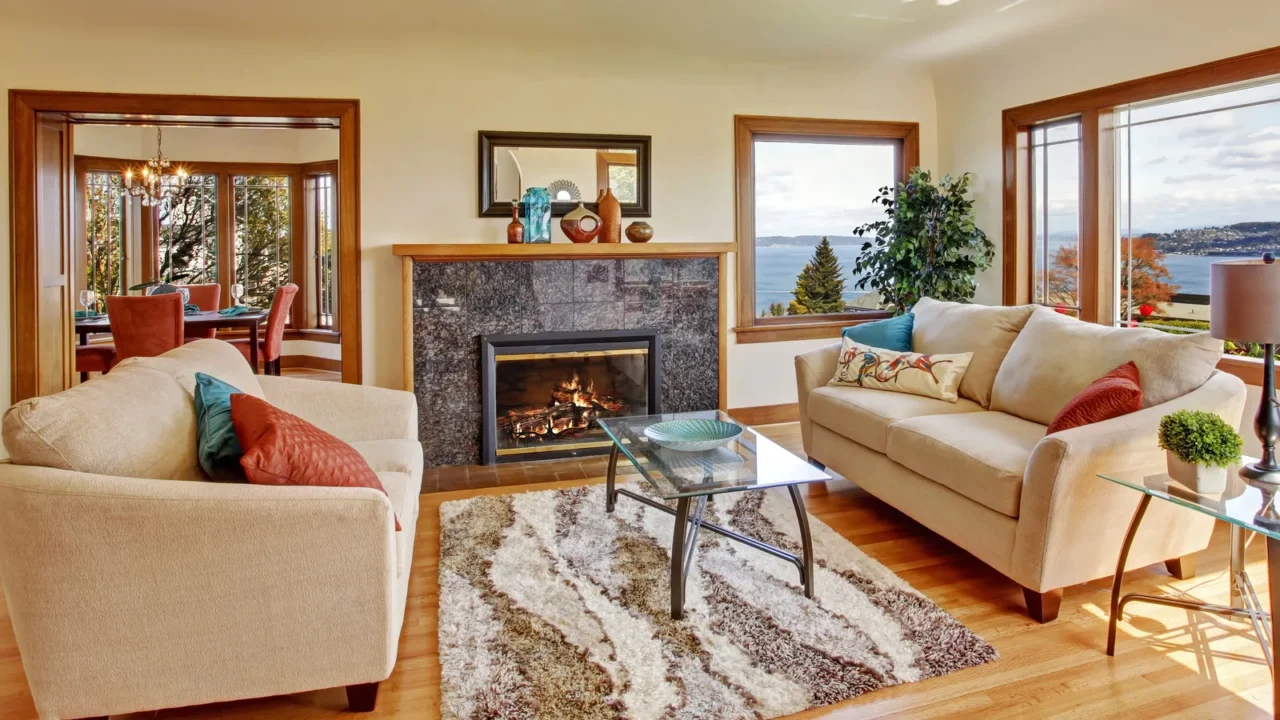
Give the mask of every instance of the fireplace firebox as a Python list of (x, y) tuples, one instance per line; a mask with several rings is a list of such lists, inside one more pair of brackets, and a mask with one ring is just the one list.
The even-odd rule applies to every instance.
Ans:
[(621, 331), (590, 331), (481, 336), (482, 460), (486, 464), (581, 456), (608, 452), (611, 442), (596, 421), (601, 418), (661, 413), (661, 339), (656, 331), (625, 330)]

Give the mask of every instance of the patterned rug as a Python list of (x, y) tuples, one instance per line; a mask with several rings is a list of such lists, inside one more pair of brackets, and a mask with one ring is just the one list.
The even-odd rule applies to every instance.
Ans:
[[(821, 522), (810, 516), (816, 560), (816, 599), (805, 599), (794, 565), (704, 530), (688, 577), (684, 621), (671, 620), (668, 577), (673, 517), (621, 496), (614, 516), (605, 514), (604, 485), (473, 498), (441, 504), (439, 642), (442, 672), (442, 709), (444, 718), (772, 718), (842, 701), (882, 687), (925, 679), (995, 660), (998, 652), (945, 612)], [(708, 520), (798, 554), (798, 525), (786, 490), (721, 494), (707, 510)], [(633, 491), (644, 492), (639, 483), (624, 483)]]

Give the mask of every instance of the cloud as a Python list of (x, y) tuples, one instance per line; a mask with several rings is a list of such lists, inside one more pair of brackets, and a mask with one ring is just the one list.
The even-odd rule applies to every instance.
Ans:
[(1228, 133), (1238, 127), (1234, 111), (1227, 111), (1208, 114), (1192, 119), (1178, 133), (1178, 139), (1186, 140), (1209, 139), (1219, 141)]
[[(1146, 161), (1145, 166), (1149, 167), (1161, 164), (1167, 163), (1169, 159), (1168, 157), (1163, 155)], [(1182, 159), (1185, 163), (1186, 158)]]
[(1216, 182), (1230, 179), (1234, 175), (1227, 173), (1205, 173), (1176, 176), (1166, 176), (1163, 181), (1167, 184), (1183, 184), (1203, 182)]

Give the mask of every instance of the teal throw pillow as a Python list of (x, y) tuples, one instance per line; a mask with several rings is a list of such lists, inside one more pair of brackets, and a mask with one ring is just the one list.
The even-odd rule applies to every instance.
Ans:
[(194, 396), (197, 424), (198, 459), (201, 467), (211, 480), (222, 482), (247, 482), (240, 464), (243, 452), (238, 440), (232, 420), (230, 397), (242, 391), (229, 384), (203, 373), (196, 372)]
[(852, 326), (844, 329), (842, 335), (860, 344), (877, 348), (899, 352), (913, 352), (912, 334), (914, 323), (914, 313), (907, 313), (893, 318)]

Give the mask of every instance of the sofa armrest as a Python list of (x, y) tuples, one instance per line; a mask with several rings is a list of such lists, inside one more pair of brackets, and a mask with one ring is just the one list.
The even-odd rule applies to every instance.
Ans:
[(381, 491), (363, 488), (284, 487), (107, 477), (39, 467), (0, 464), (0, 572), (14, 630), (35, 704), (41, 718), (102, 716), (380, 681), (389, 676), (396, 657), (396, 537), (391, 504)]
[(842, 343), (835, 343), (805, 353), (799, 354), (795, 357), (799, 412), (799, 420), (801, 428), (803, 445), (807, 453), (811, 447), (811, 423), (807, 415), (807, 406), (810, 392), (818, 387), (824, 386), (834, 377)]
[[(1180, 398), (1121, 417), (1052, 434), (1040, 441), (1032, 452), (1024, 477), (1011, 575), (1025, 586), (1041, 592), (1113, 574), (1121, 544), (1141, 494), (1097, 477), (1099, 473), (1150, 468), (1152, 474), (1164, 472), (1165, 458), (1157, 439), (1160, 418), (1179, 409), (1193, 409), (1217, 413), (1232, 426), (1239, 428), (1246, 396), (1245, 383), (1231, 375), (1216, 371), (1204, 385)], [(1206, 546), (1213, 527), (1213, 518), (1163, 502), (1152, 505), (1130, 552), (1129, 566), (1138, 567), (1198, 551)]]
[(347, 442), (389, 439), (418, 440), (417, 401), (413, 393), (370, 386), (271, 376), (258, 376), (266, 400), (284, 410), (300, 417)]

